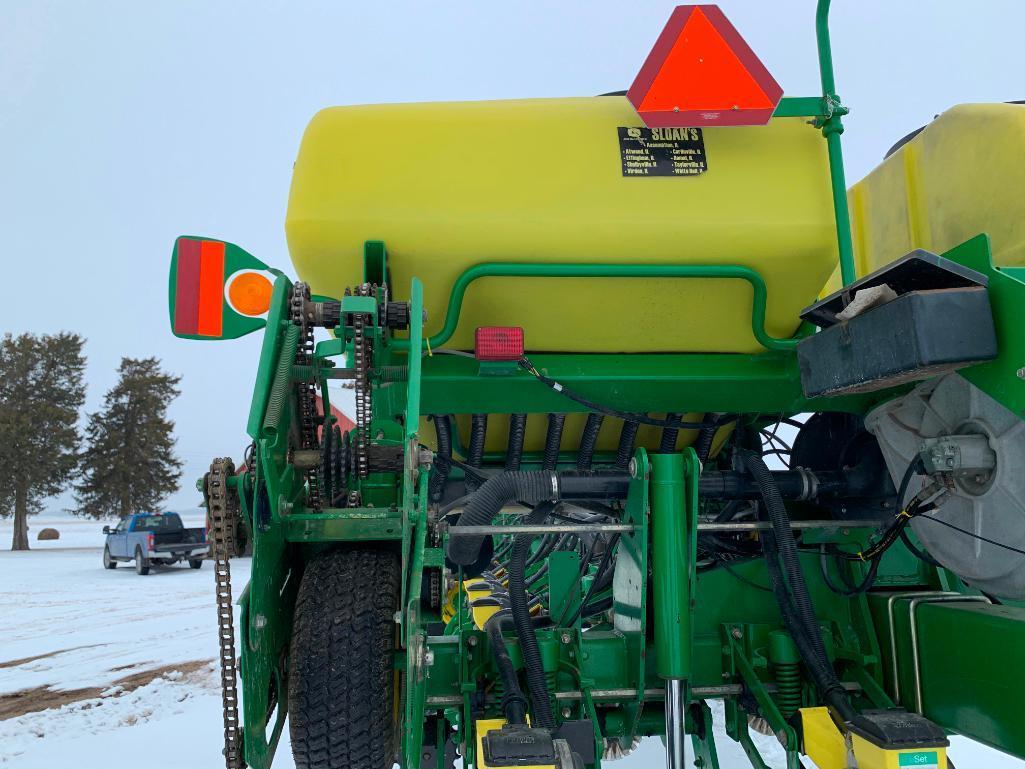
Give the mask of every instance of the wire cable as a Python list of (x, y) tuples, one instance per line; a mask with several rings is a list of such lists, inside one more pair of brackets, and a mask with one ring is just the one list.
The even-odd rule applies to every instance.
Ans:
[(551, 389), (578, 403), (593, 411), (627, 421), (631, 421), (658, 427), (667, 427), (681, 429), (699, 429), (706, 426), (719, 426), (732, 421), (736, 421), (736, 417), (721, 421), (714, 418), (699, 422), (689, 422), (672, 419), (660, 419), (651, 417), (646, 414), (624, 411), (600, 404), (588, 399), (538, 371), (525, 355), (519, 362), (522, 368)]

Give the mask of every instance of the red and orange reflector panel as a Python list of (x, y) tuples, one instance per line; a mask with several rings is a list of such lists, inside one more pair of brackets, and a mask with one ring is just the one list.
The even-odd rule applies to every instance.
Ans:
[(481, 361), (517, 361), (523, 356), (524, 348), (524, 336), (523, 329), (519, 327), (477, 327), (475, 334), (475, 357)]
[(768, 122), (782, 96), (782, 89), (719, 8), (714, 5), (682, 5), (675, 9), (628, 92), (627, 97), (647, 127), (681, 127), (763, 125)]
[(271, 307), (274, 279), (278, 273), (234, 244), (208, 238), (183, 236), (176, 240), (172, 256), (169, 292), (171, 327), (176, 336), (194, 339), (226, 339), (239, 337), (266, 325), (265, 317)]
[(178, 244), (178, 252), (174, 330), (177, 334), (219, 337), (223, 329), (223, 300), (225, 244), (221, 242), (186, 239), (181, 239)]

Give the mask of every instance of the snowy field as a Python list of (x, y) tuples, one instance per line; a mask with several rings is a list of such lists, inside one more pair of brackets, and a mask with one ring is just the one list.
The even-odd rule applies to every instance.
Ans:
[[(148, 577), (137, 576), (129, 564), (110, 571), (101, 568), (102, 524), (59, 514), (30, 519), (32, 551), (23, 554), (0, 550), (0, 761), (2, 769), (93, 769), (121, 765), (153, 764), (165, 769), (222, 769), (222, 729), (219, 681), (215, 668), (216, 639), (212, 573), (208, 564), (196, 572), (185, 566), (155, 567)], [(1021, 769), (1025, 764), (959, 739), (950, 752), (959, 769)], [(632, 769), (664, 766), (664, 752), (659, 740), (647, 740), (635, 754), (615, 766)], [(719, 746), (722, 769), (740, 769), (750, 766), (739, 747), (722, 736)], [(771, 738), (758, 737), (758, 745), (773, 767), (783, 767), (782, 753)], [(237, 595), (246, 584), (248, 560), (233, 562), (233, 585)], [(293, 769), (286, 731), (273, 768)], [(35, 535), (46, 525), (60, 530), (59, 541), (38, 542)], [(11, 524), (0, 521), (0, 547), (10, 547)], [(186, 526), (203, 525), (202, 513), (185, 514)]]

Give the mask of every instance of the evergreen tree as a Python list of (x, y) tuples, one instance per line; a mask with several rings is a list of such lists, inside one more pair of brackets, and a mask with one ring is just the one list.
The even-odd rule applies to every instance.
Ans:
[(119, 381), (106, 395), (101, 410), (89, 416), (86, 431), (86, 447), (82, 454), (82, 473), (76, 488), (77, 514), (99, 518), (113, 515), (124, 517), (133, 513), (159, 510), (162, 500), (178, 489), (182, 463), (174, 454), (173, 422), (167, 418), (168, 405), (178, 394), (179, 377), (164, 373), (157, 358), (136, 359), (123, 358), (119, 370)]
[(83, 352), (84, 339), (76, 334), (64, 332), (54, 335), (6, 334), (0, 342), (0, 517), (14, 516), (12, 550), (29, 550), (28, 516), (37, 513), (43, 500), (63, 491), (77, 465), (80, 436), (77, 427), (80, 409), (84, 401), (83, 379), (85, 364)]

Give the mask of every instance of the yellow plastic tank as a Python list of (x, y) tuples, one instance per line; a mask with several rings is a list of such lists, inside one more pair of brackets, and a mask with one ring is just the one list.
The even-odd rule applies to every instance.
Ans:
[[(384, 240), (388, 249), (393, 297), (404, 298), (413, 275), (424, 281), (429, 335), (441, 329), (453, 281), (469, 266), (488, 261), (745, 265), (760, 272), (768, 287), (767, 331), (782, 338), (796, 330), (799, 311), (813, 300), (837, 262), (825, 143), (816, 129), (800, 118), (773, 119), (768, 126), (705, 128), (702, 139), (707, 171), (691, 175), (625, 175), (622, 132), (642, 125), (624, 96), (335, 107), (317, 113), (305, 133), (295, 165), (286, 224), (289, 248), (297, 273), (318, 293), (336, 296), (362, 280), (362, 244), (369, 239)], [(751, 332), (752, 289), (744, 282), (720, 279), (588, 279), (485, 278), (470, 285), (451, 348), (472, 349), (474, 328), (483, 325), (523, 326), (527, 350), (592, 352), (761, 351)]]
[[(990, 236), (995, 264), (1002, 266), (1025, 266), (1025, 104), (961, 104), (944, 112), (848, 191), (858, 276), (868, 274), (919, 247), (939, 254), (983, 232)], [(832, 278), (826, 292), (839, 288), (838, 276)]]

